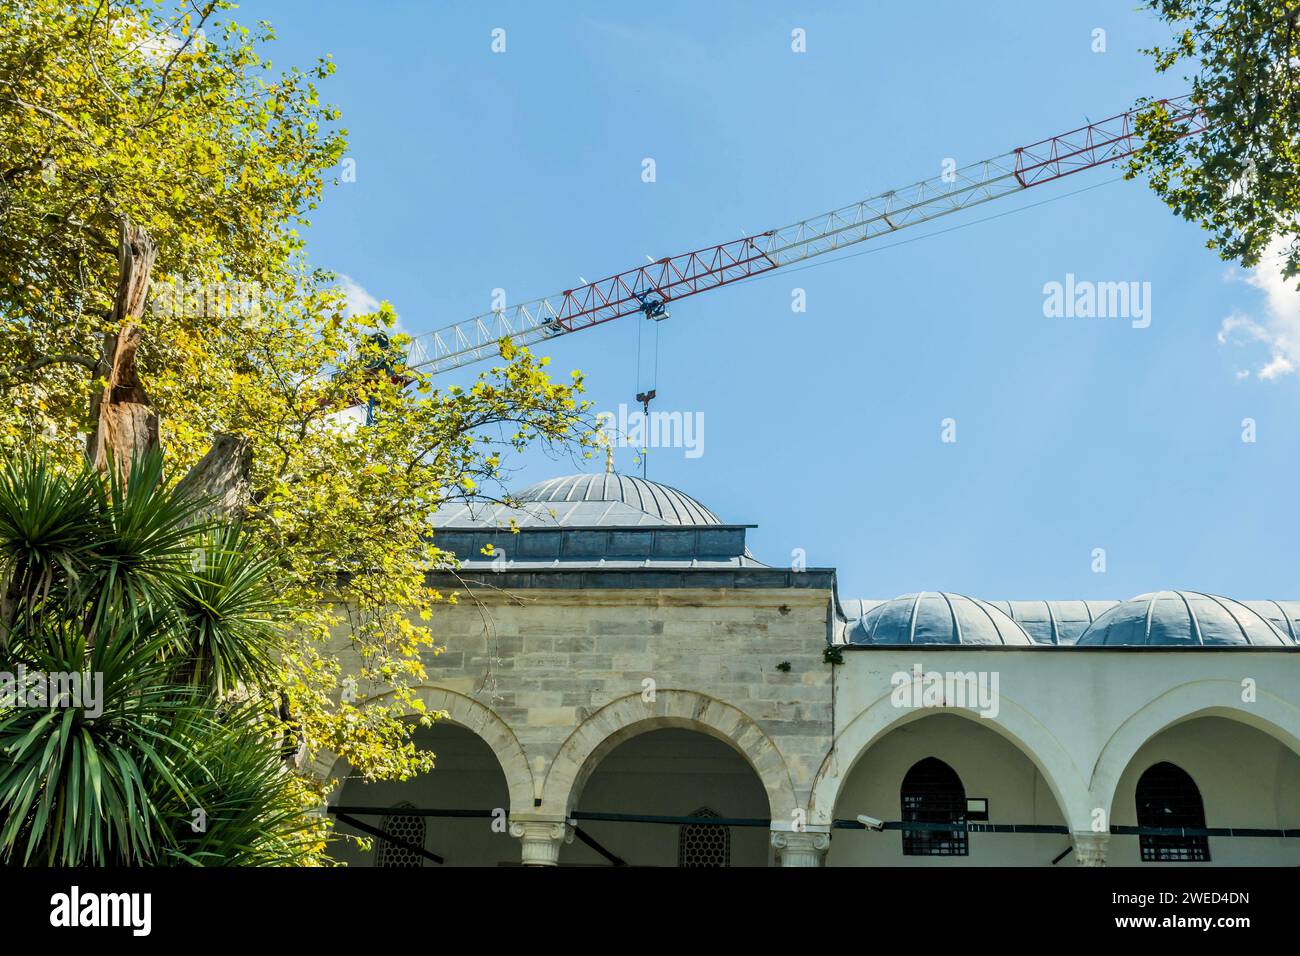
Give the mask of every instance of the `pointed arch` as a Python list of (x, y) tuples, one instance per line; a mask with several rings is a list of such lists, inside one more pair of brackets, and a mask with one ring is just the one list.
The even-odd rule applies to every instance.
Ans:
[(1242, 700), (1244, 687), (1240, 680), (1206, 679), (1177, 685), (1142, 707), (1120, 725), (1103, 746), (1092, 771), (1090, 784), (1091, 800), (1109, 819), (1120, 778), (1141, 747), (1158, 734), (1173, 726), (1199, 717), (1218, 716), (1252, 727), (1269, 735), (1300, 755), (1300, 708), (1256, 687), (1254, 700), (1248, 703)]
[(974, 710), (954, 707), (898, 708), (887, 691), (844, 727), (816, 775), (808, 810), (808, 824), (825, 825), (831, 822), (840, 788), (858, 761), (874, 743), (895, 729), (927, 716), (942, 713), (960, 716), (995, 732), (1016, 746), (1035, 766), (1049, 787), (1063, 816), (1072, 829), (1088, 829), (1090, 818), (1088, 792), (1084, 775), (1066, 749), (1043, 723), (1003, 693), (999, 697), (998, 714), (986, 717)]

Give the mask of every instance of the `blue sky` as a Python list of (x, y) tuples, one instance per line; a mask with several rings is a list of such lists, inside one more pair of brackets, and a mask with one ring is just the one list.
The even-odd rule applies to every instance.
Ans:
[[(1252, 275), (1218, 260), (1197, 228), (1176, 218), (1144, 186), (1102, 168), (900, 234), (914, 243), (869, 242), (857, 257), (683, 299), (659, 330), (658, 408), (704, 414), (704, 455), (689, 460), (680, 448), (652, 451), (648, 474), (693, 494), (729, 521), (757, 524), (750, 547), (765, 562), (782, 565), (801, 547), (810, 566), (837, 567), (842, 596), (882, 598), (920, 589), (959, 591), (988, 598), (1118, 598), (1167, 587), (1252, 597), (1300, 598), (1295, 576), (1297, 437), (1297, 299), (1265, 272)], [(357, 181), (332, 188), (308, 235), (311, 258), (394, 304), (407, 331), (428, 331), (488, 309), (494, 287), (515, 301), (546, 295), (662, 256), (778, 226), (939, 173), (945, 157), (972, 163), (1124, 110), (1140, 95), (1178, 95), (1182, 79), (1156, 76), (1139, 49), (1165, 39), (1164, 27), (1130, 0), (1077, 3), (591, 3), (505, 4), (252, 0), (238, 14), (275, 23), (277, 66), (331, 52), (339, 69), (323, 92), (344, 114)], [(627, 318), (552, 343), (553, 370), (583, 369), (597, 410), (634, 402), (641, 319)], [(1150, 282), (1151, 324), (1043, 316), (1044, 283), (1084, 280)], [(577, 469), (536, 455), (527, 459), (518, 484)], [(791, 52), (792, 29), (806, 30), (807, 53)], [(506, 30), (506, 53), (491, 53), (492, 29)], [(805, 289), (807, 312), (791, 312), (792, 289)], [(956, 419), (957, 442), (941, 442), (943, 419)], [(1092, 52), (1094, 28), (1106, 30), (1106, 52)], [(1092, 571), (1095, 548), (1106, 549), (1106, 573)], [(656, 182), (641, 179), (645, 157), (656, 160)], [(1255, 420), (1256, 442), (1242, 442), (1244, 418)], [(618, 469), (640, 473), (625, 449)]]

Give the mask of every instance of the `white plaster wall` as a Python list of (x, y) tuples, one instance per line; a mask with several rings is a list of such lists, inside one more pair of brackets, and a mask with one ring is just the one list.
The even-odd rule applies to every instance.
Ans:
[[(1300, 818), (1300, 758), (1274, 739), (1258, 731), (1223, 718), (1209, 717), (1185, 722), (1158, 735), (1141, 748), (1120, 779), (1111, 822), (1120, 825), (1136, 825), (1135, 787), (1141, 774), (1152, 765), (1166, 760), (1189, 773), (1200, 791), (1209, 827), (1292, 828)], [(1300, 840), (1267, 838), (1209, 838), (1211, 865), (1255, 865), (1300, 866)], [(1141, 863), (1138, 837), (1112, 836), (1107, 865), (1137, 865)], [(1205, 864), (1148, 864), (1144, 866), (1201, 865)]]
[[(933, 756), (947, 763), (960, 776), (968, 797), (983, 797), (989, 800), (990, 823), (1063, 825), (1065, 820), (1040, 773), (1021, 751), (991, 730), (954, 715), (936, 713), (889, 732), (862, 757), (845, 780), (834, 816), (853, 820), (859, 813), (891, 821), (902, 819), (900, 788), (907, 771), (919, 760)], [(1045, 865), (1071, 844), (1068, 835), (970, 833), (968, 857), (935, 857), (903, 856), (901, 831), (840, 830), (834, 831), (827, 866), (938, 866)]]
[[(965, 716), (1016, 744), (1039, 768), (1072, 829), (1089, 830), (1097, 807), (1108, 813), (1130, 759), (1149, 739), (1172, 724), (1195, 715), (1228, 717), (1268, 734), (1290, 751), (1300, 751), (1300, 656), (1291, 651), (1247, 652), (1232, 650), (1145, 651), (1045, 648), (984, 650), (922, 647), (847, 651), (835, 679), (836, 753), (824, 765), (814, 788), (810, 821), (829, 820), (837, 793), (861, 753), (895, 727), (933, 711), (896, 707), (890, 698), (892, 676), (919, 663), (926, 672), (975, 672), (998, 678), (998, 714), (987, 719), (965, 710)], [(1224, 786), (1242, 784), (1233, 774)]]

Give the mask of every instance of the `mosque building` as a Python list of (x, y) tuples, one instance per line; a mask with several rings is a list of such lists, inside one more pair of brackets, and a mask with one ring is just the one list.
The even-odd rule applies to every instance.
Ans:
[(437, 611), (433, 627), (446, 650), (427, 657), (423, 703), (444, 718), (415, 732), (414, 742), (437, 753), (437, 769), (407, 782), (364, 782), (328, 753), (313, 768), (336, 782), (329, 805), (341, 833), (376, 836), (370, 849), (340, 840), (338, 856), (353, 865), (808, 866), (1300, 865), (1300, 601), (1235, 599), (1189, 591), (1154, 591), (1123, 601), (995, 600), (930, 590), (877, 601), (842, 597), (834, 569), (767, 566), (746, 548), (747, 525), (730, 523), (676, 488), (608, 472), (555, 478), (519, 492), (514, 505), (449, 504), (436, 515), (435, 542), (462, 557), (460, 570), (433, 573), (432, 584), (462, 597)]

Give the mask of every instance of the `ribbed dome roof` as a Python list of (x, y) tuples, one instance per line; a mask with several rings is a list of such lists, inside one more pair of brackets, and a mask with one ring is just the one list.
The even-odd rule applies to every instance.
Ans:
[(1160, 591), (1141, 595), (1120, 604), (1100, 615), (1079, 639), (1078, 646), (1296, 646), (1293, 641), (1260, 613), (1240, 602), (1227, 598), (1187, 591)]
[(697, 500), (672, 487), (637, 477), (607, 473), (597, 474), (578, 474), (547, 480), (531, 486), (516, 494), (515, 498), (522, 502), (620, 502), (672, 524), (685, 525), (721, 525), (720, 519)]
[(1036, 643), (1052, 645), (1073, 645), (1097, 617), (1118, 603), (1112, 600), (1017, 600), (988, 602), (1004, 611), (1025, 630)]
[(1025, 630), (1004, 612), (985, 601), (947, 592), (920, 592), (899, 597), (871, 607), (858, 619), (850, 623), (845, 632), (846, 643), (861, 645), (960, 644), (965, 645), (1030, 645), (1034, 643)]

